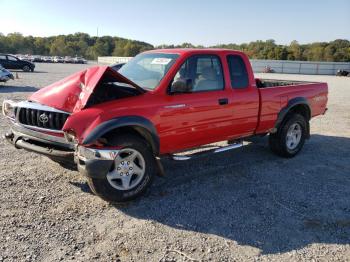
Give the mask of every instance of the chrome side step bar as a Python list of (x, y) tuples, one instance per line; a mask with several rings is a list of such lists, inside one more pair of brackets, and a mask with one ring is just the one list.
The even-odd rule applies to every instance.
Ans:
[(239, 148), (243, 146), (243, 142), (238, 142), (240, 143), (233, 144), (223, 147), (219, 148), (214, 150), (214, 153), (218, 153), (226, 151), (235, 149)]
[(197, 153), (186, 155), (171, 155), (171, 158), (176, 161), (184, 161), (188, 160), (201, 156), (213, 153), (219, 153), (243, 147), (243, 141), (240, 141), (240, 142), (232, 144), (218, 148), (212, 150), (204, 151)]
[(172, 159), (176, 161), (185, 161), (190, 159), (193, 157), (185, 156), (180, 156), (172, 155)]

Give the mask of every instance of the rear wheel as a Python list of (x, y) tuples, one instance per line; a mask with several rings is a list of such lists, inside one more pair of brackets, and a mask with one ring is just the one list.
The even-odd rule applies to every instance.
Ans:
[(269, 139), (269, 144), (272, 151), (278, 155), (285, 157), (294, 157), (302, 148), (305, 142), (307, 131), (307, 123), (305, 119), (302, 115), (297, 114), (293, 114), (284, 121), (281, 125), (278, 130), (276, 134), (270, 134)]
[(133, 135), (121, 135), (112, 139), (111, 144), (114, 146), (121, 146), (122, 148), (119, 152), (109, 172), (99, 179), (95, 178), (88, 178), (88, 183), (91, 189), (95, 194), (108, 201), (123, 202), (133, 199), (144, 193), (152, 181), (156, 170), (156, 164), (154, 156), (150, 147), (143, 138)]

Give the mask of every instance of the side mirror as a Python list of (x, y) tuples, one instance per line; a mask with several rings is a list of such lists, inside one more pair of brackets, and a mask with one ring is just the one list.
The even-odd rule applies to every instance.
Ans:
[(170, 92), (173, 93), (188, 93), (192, 92), (192, 79), (178, 79), (172, 83)]

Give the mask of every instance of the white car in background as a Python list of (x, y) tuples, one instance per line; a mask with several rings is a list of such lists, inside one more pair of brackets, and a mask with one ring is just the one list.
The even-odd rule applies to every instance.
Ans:
[(81, 57), (76, 57), (73, 59), (73, 63), (78, 64), (86, 64), (87, 62), (87, 60)]
[(43, 56), (45, 57), (42, 57), (43, 62), (46, 63), (50, 63), (54, 62), (53, 57), (47, 56)]
[(65, 56), (64, 59), (64, 63), (73, 63), (74, 61), (74, 59), (70, 56)]
[(53, 59), (53, 62), (58, 63), (63, 63), (64, 62), (64, 58), (59, 56), (55, 56)]
[(6, 82), (11, 79), (14, 80), (14, 77), (12, 73), (8, 70), (2, 67), (2, 65), (0, 65), (0, 82)]

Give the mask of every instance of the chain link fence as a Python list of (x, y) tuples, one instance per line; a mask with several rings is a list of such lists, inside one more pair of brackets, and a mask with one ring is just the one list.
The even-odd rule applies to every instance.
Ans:
[[(331, 75), (335, 75), (338, 70), (343, 70), (350, 71), (350, 62), (319, 62), (297, 61), (273, 60), (264, 60), (250, 59), (254, 72), (259, 73), (266, 72), (269, 68), (272, 72), (279, 73), (294, 74)], [(133, 57), (98, 57), (98, 63), (104, 64), (125, 63), (129, 61)]]
[(260, 60), (250, 59), (253, 69), (253, 71), (257, 73), (266, 72), (269, 68), (273, 72), (277, 73), (296, 74), (319, 75), (335, 75), (338, 70), (343, 70), (350, 71), (350, 63), (328, 62), (319, 62), (297, 61), (271, 60)]

